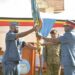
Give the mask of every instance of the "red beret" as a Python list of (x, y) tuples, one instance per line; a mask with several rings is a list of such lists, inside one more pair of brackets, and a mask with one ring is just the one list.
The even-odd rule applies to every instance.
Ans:
[(69, 20), (67, 20), (64, 24), (64, 26), (71, 26), (71, 27), (75, 28), (75, 21)]

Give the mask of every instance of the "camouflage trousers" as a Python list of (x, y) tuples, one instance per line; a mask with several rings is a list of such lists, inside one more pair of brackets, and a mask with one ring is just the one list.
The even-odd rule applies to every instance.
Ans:
[(48, 64), (47, 67), (47, 75), (59, 75), (60, 67), (60, 65), (56, 64)]

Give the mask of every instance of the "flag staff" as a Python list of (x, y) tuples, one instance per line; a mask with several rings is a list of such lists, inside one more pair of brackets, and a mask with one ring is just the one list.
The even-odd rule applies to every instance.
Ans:
[[(42, 25), (42, 23), (40, 17), (39, 9), (37, 5), (36, 0), (31, 0), (32, 13), (32, 16), (34, 21), (34, 25), (38, 25), (40, 28)], [(38, 37), (37, 38), (38, 32), (36, 32), (37, 45), (37, 49), (39, 54), (40, 63), (39, 67), (39, 71), (38, 75), (42, 75), (42, 62), (40, 52), (41, 49), (39, 44), (40, 44)]]

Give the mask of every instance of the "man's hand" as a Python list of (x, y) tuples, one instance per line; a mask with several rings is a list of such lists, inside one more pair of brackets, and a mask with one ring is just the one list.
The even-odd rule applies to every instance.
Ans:
[(26, 47), (27, 47), (31, 49), (36, 50), (37, 48), (37, 47), (30, 43), (26, 43)]
[(40, 30), (40, 27), (37, 25), (32, 28), (37, 32)]
[(36, 36), (38, 39), (42, 39), (42, 37), (38, 32)]

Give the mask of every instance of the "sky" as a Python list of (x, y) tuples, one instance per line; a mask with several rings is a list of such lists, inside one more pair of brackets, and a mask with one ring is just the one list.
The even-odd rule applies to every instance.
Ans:
[[(31, 5), (31, 0), (0, 0), (0, 17), (11, 17), (24, 18), (32, 18)], [(64, 8), (65, 10), (61, 13), (56, 14), (52, 13), (44, 13), (40, 12), (41, 19), (42, 18), (47, 18), (60, 19), (64, 19), (75, 20), (75, 16), (74, 18), (75, 14), (75, 0), (64, 0)]]

